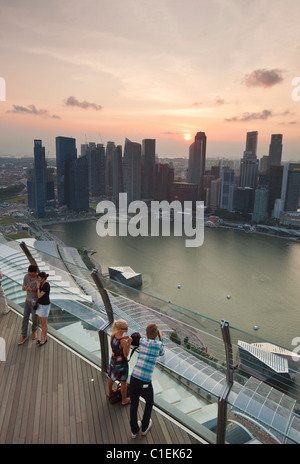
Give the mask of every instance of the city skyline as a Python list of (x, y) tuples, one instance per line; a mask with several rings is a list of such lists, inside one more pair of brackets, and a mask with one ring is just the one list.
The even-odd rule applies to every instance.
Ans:
[(77, 138), (78, 145), (92, 141), (105, 144), (110, 141), (123, 146), (126, 139), (139, 143), (144, 139), (156, 139), (156, 154), (161, 157), (188, 157), (190, 143), (198, 131), (205, 132), (208, 138), (207, 157), (224, 157), (238, 159), (243, 157), (245, 133), (258, 130), (257, 157), (268, 154), (271, 134), (284, 134), (282, 161), (300, 158), (300, 102), (292, 98), (293, 79), (300, 75), (299, 59), (300, 35), (298, 24), (300, 4), (295, 0), (282, 3), (278, 0), (254, 1), (250, 5), (243, 0), (216, 0), (209, 2), (190, 0), (184, 4), (179, 0), (151, 1), (147, 0), (109, 3), (90, 0), (84, 3), (75, 0), (62, 3), (54, 0), (49, 4), (29, 0), (23, 3), (14, 1), (1, 6), (0, 50), (1, 54), (0, 74), (6, 85), (6, 101), (0, 101), (0, 153), (19, 156), (32, 154), (32, 139), (42, 139), (50, 157), (55, 157), (55, 137), (60, 136)]

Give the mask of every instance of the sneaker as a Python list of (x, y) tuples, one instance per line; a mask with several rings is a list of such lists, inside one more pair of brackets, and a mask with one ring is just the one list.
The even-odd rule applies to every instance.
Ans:
[(32, 332), (32, 339), (35, 340), (37, 339), (37, 331), (33, 331), (35, 332)]
[(29, 337), (25, 336), (21, 336), (21, 338), (19, 340), (18, 345), (22, 345), (27, 339)]
[(136, 438), (136, 437), (138, 433), (141, 428), (141, 421), (138, 421), (138, 425), (139, 429), (136, 434), (133, 434), (131, 431), (131, 437), (132, 439)]
[(152, 425), (152, 419), (150, 419), (149, 424), (146, 430), (144, 431), (142, 431), (142, 435), (145, 436), (148, 432), (150, 429)]

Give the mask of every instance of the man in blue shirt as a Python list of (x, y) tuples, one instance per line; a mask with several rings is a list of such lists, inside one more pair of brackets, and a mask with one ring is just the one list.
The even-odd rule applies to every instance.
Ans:
[[(131, 401), (130, 414), (131, 438), (135, 438), (140, 428), (141, 428), (142, 435), (146, 435), (152, 425), (151, 414), (154, 402), (154, 398), (152, 382), (152, 375), (158, 356), (163, 356), (164, 352), (163, 341), (161, 332), (153, 322), (146, 327), (146, 337), (141, 338), (139, 346), (139, 353), (137, 362), (131, 374), (130, 387), (130, 397)], [(143, 397), (146, 403), (142, 421), (137, 421), (137, 413), (140, 396)], [(157, 336), (160, 340), (155, 340)]]

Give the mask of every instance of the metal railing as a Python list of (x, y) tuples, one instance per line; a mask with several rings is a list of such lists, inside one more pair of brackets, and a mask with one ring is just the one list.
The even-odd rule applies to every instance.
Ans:
[[(38, 250), (39, 261), (35, 259), (36, 250), (23, 243), (14, 242), (14, 249), (21, 248), (30, 264), (35, 263), (42, 269), (47, 265), (55, 274), (65, 276), (65, 270), (82, 291), (77, 296), (76, 289), (62, 286), (64, 294), (61, 301), (58, 295), (54, 305), (54, 310), (63, 313), (70, 311), (73, 317), (86, 323), (92, 323), (98, 332), (100, 349), (99, 361), (103, 372), (108, 372), (110, 353), (110, 329), (115, 318), (126, 317), (132, 332), (138, 330), (143, 332), (148, 322), (157, 319), (165, 331), (166, 339), (166, 354), (163, 360), (157, 363), (155, 382), (160, 383), (164, 378), (169, 392), (187, 391), (191, 396), (186, 395), (182, 401), (170, 403), (164, 396), (164, 387), (155, 394), (155, 404), (210, 442), (215, 443), (235, 443), (236, 436), (249, 433), (243, 442), (250, 442), (256, 439), (261, 442), (282, 443), (299, 443), (300, 408), (298, 404), (299, 396), (299, 362), (294, 365), (295, 384), (290, 387), (283, 382), (278, 390), (257, 379), (242, 372), (237, 361), (240, 353), (239, 339), (245, 340), (251, 346), (265, 342), (252, 334), (246, 334), (230, 326), (228, 321), (217, 322), (185, 309), (147, 295), (105, 278), (96, 270), (88, 271), (84, 266)], [(19, 258), (15, 261), (9, 257), (0, 257), (1, 268), (8, 268), (4, 281), (4, 288), (13, 295), (17, 294), (18, 283), (15, 275), (20, 274)], [(257, 358), (252, 358), (249, 362), (253, 371), (260, 367)], [(186, 412), (189, 397), (193, 403), (193, 413)], [(56, 289), (56, 282), (53, 277), (53, 288)], [(73, 308), (80, 305), (77, 313)], [(210, 417), (204, 421), (205, 414)], [(179, 336), (174, 337), (177, 329)], [(20, 301), (20, 297), (16, 297), (16, 302)]]

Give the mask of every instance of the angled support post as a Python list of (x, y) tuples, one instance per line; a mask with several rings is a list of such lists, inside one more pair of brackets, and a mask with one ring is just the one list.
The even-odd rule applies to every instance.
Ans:
[(108, 338), (106, 332), (106, 330), (114, 321), (113, 309), (107, 292), (102, 283), (97, 270), (96, 269), (92, 271), (91, 275), (93, 279), (102, 298), (107, 314), (108, 322), (101, 327), (98, 333), (99, 335), (101, 354), (101, 367), (103, 372), (107, 373), (109, 365), (109, 351)]
[(113, 323), (114, 319), (113, 311), (109, 297), (107, 292), (104, 288), (98, 273), (98, 270), (94, 269), (91, 274), (92, 277), (98, 289), (103, 301), (106, 311), (109, 323)]
[(226, 361), (226, 383), (222, 392), (218, 399), (218, 410), (217, 433), (217, 444), (225, 444), (226, 429), (227, 413), (227, 400), (233, 384), (233, 353), (228, 321), (222, 320), (221, 323), (221, 328), (224, 345), (225, 349)]
[[(30, 263), (31, 264), (36, 265), (38, 267), (36, 262), (27, 246), (25, 243), (26, 242), (21, 242), (20, 245), (21, 248)], [(38, 271), (39, 273), (39, 268)]]

